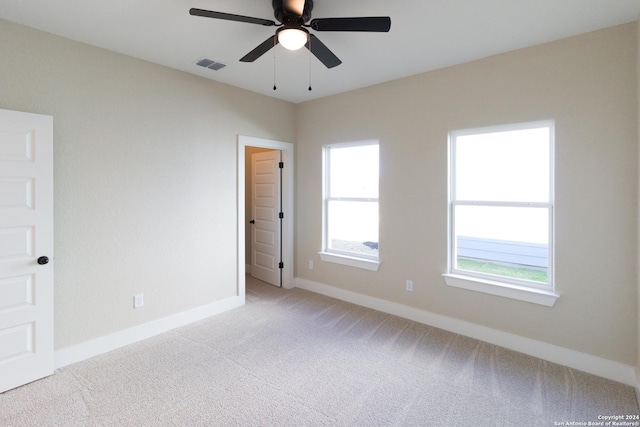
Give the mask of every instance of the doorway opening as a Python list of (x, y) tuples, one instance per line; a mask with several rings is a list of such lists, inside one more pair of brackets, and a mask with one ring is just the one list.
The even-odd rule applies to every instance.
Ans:
[(238, 221), (237, 225), (238, 239), (238, 295), (244, 298), (246, 282), (245, 274), (251, 267), (253, 254), (247, 252), (251, 244), (251, 227), (256, 225), (250, 223), (255, 212), (250, 209), (251, 193), (246, 189), (252, 176), (248, 174), (251, 162), (252, 153), (271, 152), (278, 153), (282, 165), (281, 174), (281, 196), (276, 210), (271, 213), (276, 212), (280, 225), (277, 231), (281, 241), (276, 255), (278, 266), (278, 280), (283, 288), (293, 288), (293, 182), (294, 173), (293, 166), (293, 144), (284, 142), (239, 135), (238, 140)]

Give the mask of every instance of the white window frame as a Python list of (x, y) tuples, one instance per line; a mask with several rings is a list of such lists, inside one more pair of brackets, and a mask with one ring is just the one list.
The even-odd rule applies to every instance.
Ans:
[[(554, 124), (553, 120), (541, 121), (454, 131), (449, 133), (449, 168), (448, 239), (448, 272), (443, 274), (446, 284), (451, 286), (543, 305), (548, 306), (553, 306), (560, 295), (555, 292), (554, 283), (554, 180), (554, 133)], [(479, 273), (455, 268), (455, 261), (457, 257), (455, 241), (455, 206), (533, 207), (548, 209), (549, 218), (548, 241), (548, 283), (541, 283)], [(549, 127), (549, 202), (514, 202), (500, 201), (458, 200), (455, 193), (456, 189), (455, 182), (456, 173), (455, 154), (457, 137), (463, 136)]]
[(380, 256), (374, 256), (370, 255), (338, 250), (329, 248), (328, 241), (328, 206), (330, 201), (377, 202), (379, 210), (379, 193), (378, 198), (340, 197), (330, 197), (330, 160), (329, 151), (333, 148), (346, 148), (351, 147), (375, 145), (379, 146), (379, 140), (368, 140), (364, 141), (330, 144), (323, 146), (323, 188), (322, 192), (323, 200), (322, 233), (322, 249), (319, 254), (322, 261), (340, 264), (372, 271), (378, 271), (380, 264)]

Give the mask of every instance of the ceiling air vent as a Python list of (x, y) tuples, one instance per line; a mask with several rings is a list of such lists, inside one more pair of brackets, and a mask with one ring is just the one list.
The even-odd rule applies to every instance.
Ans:
[(225, 67), (226, 65), (204, 57), (196, 61), (196, 65), (206, 68), (208, 68), (217, 71)]

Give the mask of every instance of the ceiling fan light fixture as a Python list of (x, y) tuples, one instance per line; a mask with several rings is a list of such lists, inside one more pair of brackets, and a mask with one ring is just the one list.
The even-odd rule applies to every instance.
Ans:
[(283, 28), (277, 31), (278, 41), (283, 47), (289, 50), (295, 51), (301, 48), (307, 43), (308, 37), (308, 33), (305, 29), (299, 28)]

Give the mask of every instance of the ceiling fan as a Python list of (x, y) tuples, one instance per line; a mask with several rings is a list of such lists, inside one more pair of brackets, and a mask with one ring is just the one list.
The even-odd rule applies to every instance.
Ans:
[(253, 62), (276, 45), (281, 44), (289, 50), (297, 50), (304, 46), (308, 49), (328, 68), (333, 68), (343, 62), (313, 34), (309, 32), (308, 28), (317, 31), (388, 32), (391, 24), (390, 17), (359, 17), (323, 18), (310, 20), (313, 7), (313, 0), (272, 0), (274, 15), (279, 24), (271, 20), (193, 8), (189, 10), (190, 15), (227, 20), (269, 26), (278, 26), (276, 33), (239, 60), (243, 62)]

